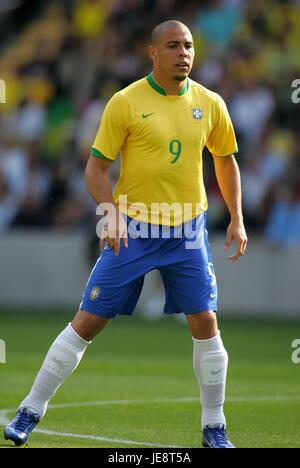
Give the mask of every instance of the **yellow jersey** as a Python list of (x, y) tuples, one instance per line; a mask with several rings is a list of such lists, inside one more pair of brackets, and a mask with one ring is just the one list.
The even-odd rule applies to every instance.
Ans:
[(232, 123), (226, 105), (220, 96), (188, 78), (177, 96), (167, 95), (166, 91), (154, 81), (153, 73), (118, 92), (112, 97), (105, 108), (94, 144), (91, 151), (91, 155), (114, 161), (120, 152), (121, 162), (120, 175), (114, 193), (114, 199), (121, 212), (140, 221), (175, 226), (190, 220), (207, 210), (208, 204), (203, 178), (202, 152), (205, 145), (212, 154), (222, 157), (236, 153), (238, 149)]

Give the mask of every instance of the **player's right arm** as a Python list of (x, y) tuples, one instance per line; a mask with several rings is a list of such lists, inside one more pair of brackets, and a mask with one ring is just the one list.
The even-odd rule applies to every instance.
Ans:
[(113, 198), (112, 189), (108, 174), (108, 170), (111, 163), (110, 161), (95, 157), (91, 155), (88, 161), (85, 174), (86, 178), (86, 181), (89, 192), (96, 202), (98, 206), (104, 204), (107, 209), (104, 214), (105, 214), (107, 222), (102, 230), (100, 238), (100, 248), (102, 252), (106, 244), (115, 251), (115, 255), (119, 255), (121, 238), (125, 247), (128, 247), (127, 230), (126, 224), (121, 214), (116, 206)]
[(121, 238), (127, 248), (127, 227), (122, 215), (116, 205), (113, 198), (112, 190), (108, 175), (108, 169), (111, 163), (115, 160), (127, 137), (130, 118), (129, 108), (127, 101), (120, 93), (116, 93), (110, 100), (107, 105), (102, 116), (100, 126), (93, 145), (86, 170), (86, 181), (90, 193), (95, 200), (98, 206), (105, 203), (105, 214), (107, 223), (102, 230), (100, 238), (100, 246), (102, 252), (105, 244), (114, 249), (115, 255), (119, 254)]

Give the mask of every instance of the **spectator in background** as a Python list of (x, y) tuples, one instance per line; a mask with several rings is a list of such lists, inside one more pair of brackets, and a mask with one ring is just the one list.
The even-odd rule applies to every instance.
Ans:
[(7, 135), (3, 137), (2, 148), (0, 145), (0, 168), (5, 178), (7, 188), (11, 194), (21, 201), (25, 195), (26, 189), (28, 170), (28, 155), (24, 148), (16, 144), (13, 137)]
[(212, 0), (205, 5), (203, 9), (202, 7), (196, 15), (194, 26), (195, 30), (203, 34), (212, 48), (220, 51), (221, 52), (225, 52), (230, 45), (233, 38), (234, 34), (242, 19), (241, 13), (238, 8), (242, 6), (242, 2), (236, 2), (233, 5), (231, 1)]
[(8, 230), (9, 227), (16, 214), (19, 207), (19, 202), (18, 197), (15, 196), (9, 189), (8, 183), (5, 176), (4, 172), (0, 168), (0, 234)]
[(50, 175), (48, 169), (44, 167), (39, 157), (40, 153), (40, 145), (38, 141), (32, 141), (26, 145), (28, 160), (28, 167), (26, 179), (26, 186), (23, 199), (16, 217), (13, 224), (14, 226), (31, 227), (43, 227), (47, 222), (47, 213), (45, 209), (47, 197), (49, 196), (50, 184)]
[(293, 134), (275, 127), (266, 131), (259, 147), (253, 152), (251, 147), (248, 155), (246, 155), (242, 170), (242, 175), (244, 191), (244, 205), (247, 213), (248, 227), (255, 229), (261, 229), (265, 222), (265, 200), (275, 184), (284, 178), (288, 171), (291, 154), (294, 143)]
[(101, 0), (78, 0), (75, 4), (74, 14), (73, 19), (74, 31), (80, 38), (85, 39), (89, 39), (93, 37), (98, 36), (101, 32), (107, 20), (108, 13), (107, 9), (108, 2)]
[(250, 147), (254, 148), (260, 141), (265, 127), (270, 118), (275, 107), (275, 102), (273, 94), (271, 90), (265, 86), (260, 85), (254, 78), (247, 78), (243, 83), (240, 90), (234, 96), (230, 105), (230, 109), (233, 121), (236, 128), (243, 140), (245, 149)]
[(300, 244), (300, 158), (300, 153), (298, 153), (297, 157), (291, 166), (286, 179), (281, 180), (274, 189), (275, 194), (274, 197), (275, 201), (271, 209), (270, 213), (264, 233), (266, 239), (273, 245), (281, 248), (292, 247)]
[(42, 137), (44, 131), (46, 127), (46, 110), (44, 106), (37, 103), (24, 100), (21, 104), (19, 110), (12, 119), (11, 124), (14, 129), (16, 134), (24, 141), (28, 141), (37, 140)]

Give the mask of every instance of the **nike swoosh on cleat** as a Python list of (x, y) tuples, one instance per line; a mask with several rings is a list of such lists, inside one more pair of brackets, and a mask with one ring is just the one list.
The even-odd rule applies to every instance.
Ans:
[(142, 118), (146, 118), (156, 113), (157, 112), (154, 112), (146, 114), (144, 113), (142, 114)]
[(216, 375), (220, 373), (223, 369), (223, 368), (217, 371), (211, 371), (212, 376), (213, 375)]

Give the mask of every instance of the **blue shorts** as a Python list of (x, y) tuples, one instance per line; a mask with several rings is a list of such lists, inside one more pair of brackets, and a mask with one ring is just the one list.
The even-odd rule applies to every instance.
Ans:
[[(120, 256), (115, 256), (113, 250), (106, 246), (103, 252), (99, 257), (87, 283), (80, 309), (102, 317), (113, 318), (119, 315), (132, 315), (141, 293), (145, 274), (155, 269), (159, 270), (165, 287), (166, 299), (164, 309), (165, 314), (181, 313), (190, 314), (208, 310), (217, 311), (217, 286), (208, 239), (208, 234), (206, 230), (206, 212), (183, 225), (169, 228), (162, 226), (140, 223), (127, 218), (128, 230), (128, 249), (121, 243)], [(154, 227), (154, 234), (156, 238), (149, 238), (150, 229)]]

